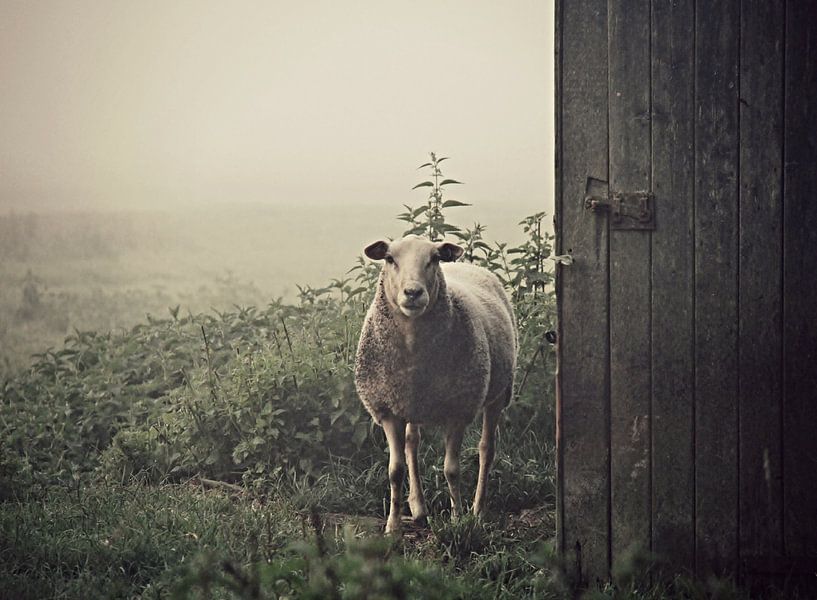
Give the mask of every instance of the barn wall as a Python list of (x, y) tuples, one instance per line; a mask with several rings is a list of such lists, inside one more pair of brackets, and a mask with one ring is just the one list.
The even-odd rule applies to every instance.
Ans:
[[(561, 0), (557, 10), (557, 252), (574, 256), (574, 264), (558, 266), (559, 329), (558, 418), (559, 479), (558, 534), (571, 578), (580, 585), (607, 579), (611, 565), (636, 545), (668, 560), (672, 570), (734, 575), (748, 582), (811, 568), (817, 558), (817, 176), (817, 3), (795, 0), (782, 3), (753, 0), (698, 3), (693, 0)], [(611, 231), (606, 216), (584, 209), (588, 177), (608, 182), (610, 191), (650, 190), (655, 196), (655, 230)]]

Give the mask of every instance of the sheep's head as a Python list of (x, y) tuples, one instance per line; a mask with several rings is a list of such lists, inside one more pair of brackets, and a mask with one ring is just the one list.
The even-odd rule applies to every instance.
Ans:
[(415, 235), (410, 235), (400, 240), (392, 241), (380, 240), (366, 247), (363, 253), (372, 260), (385, 260), (382, 277), (386, 299), (394, 307), (407, 317), (414, 318), (421, 315), (436, 302), (443, 278), (439, 262), (453, 262), (463, 254), (463, 249), (456, 244), (445, 242), (433, 242)]

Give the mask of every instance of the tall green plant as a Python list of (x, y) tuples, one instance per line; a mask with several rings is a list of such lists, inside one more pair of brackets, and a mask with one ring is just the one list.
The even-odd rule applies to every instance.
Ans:
[(429, 188), (427, 204), (414, 208), (405, 204), (406, 212), (399, 214), (397, 219), (407, 222), (410, 226), (402, 235), (416, 234), (426, 236), (433, 241), (440, 241), (448, 234), (454, 234), (463, 232), (459, 227), (446, 223), (444, 209), (462, 206), (469, 206), (469, 204), (445, 197), (446, 186), (453, 185), (462, 185), (460, 181), (453, 179), (445, 178), (439, 165), (450, 157), (437, 157), (436, 153), (430, 152), (430, 161), (420, 165), (419, 169), (427, 168), (430, 172), (428, 179), (417, 184), (411, 189)]

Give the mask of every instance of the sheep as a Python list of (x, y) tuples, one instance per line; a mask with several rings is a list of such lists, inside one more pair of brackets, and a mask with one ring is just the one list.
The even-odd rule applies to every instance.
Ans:
[(422, 425), (437, 425), (445, 429), (444, 473), (449, 487), (452, 519), (462, 514), (459, 480), (459, 455), (464, 431), (481, 409), (484, 418), (479, 450), (480, 466), (473, 506), (474, 515), (481, 516), (485, 509), (487, 480), (495, 453), (497, 427), (500, 415), (511, 399), (518, 348), (518, 336), (513, 309), (499, 280), (488, 269), (455, 261), (464, 253), (460, 246), (447, 242), (433, 242), (414, 234), (395, 241), (379, 240), (363, 250), (368, 259), (385, 261), (379, 276), (376, 293), (364, 320), (355, 360), (355, 383), (358, 395), (375, 422), (384, 429), (389, 449), (390, 508), (385, 532), (398, 532), (401, 525), (402, 486), (407, 464), (409, 480), (409, 506), (414, 522), (424, 523), (428, 514), (420, 481), (417, 455)]

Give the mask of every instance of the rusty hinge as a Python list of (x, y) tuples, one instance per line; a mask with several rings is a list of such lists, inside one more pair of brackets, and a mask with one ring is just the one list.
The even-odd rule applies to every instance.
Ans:
[(607, 182), (593, 178), (588, 177), (584, 205), (586, 209), (596, 212), (608, 212), (610, 216), (610, 228), (616, 230), (655, 230), (654, 196), (651, 192), (645, 191), (624, 192), (616, 191), (608, 193)]

